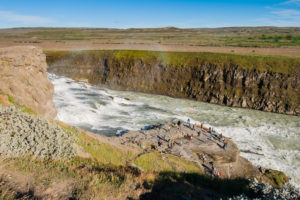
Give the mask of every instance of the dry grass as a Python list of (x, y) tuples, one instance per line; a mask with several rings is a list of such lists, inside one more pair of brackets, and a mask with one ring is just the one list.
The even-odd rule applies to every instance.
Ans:
[[(54, 160), (39, 160), (26, 157), (28, 158), (22, 158), (6, 159), (3, 165), (12, 173), (19, 173), (30, 176), (34, 179), (35, 190), (41, 189), (46, 190), (54, 184), (68, 181), (72, 188), (71, 194), (74, 198), (83, 199), (88, 199), (96, 196), (116, 198), (116, 199), (122, 195), (122, 191), (126, 191), (135, 183), (135, 179), (138, 175), (138, 173), (130, 168), (101, 165), (88, 159), (84, 159), (77, 157), (70, 162), (65, 162)], [(35, 191), (35, 193), (44, 193), (40, 191)]]
[(163, 51), (178, 51), (201, 52), (219, 52), (226, 53), (275, 55), (296, 56), (300, 56), (300, 28), (294, 28), (258, 27), (244, 27), (236, 28), (203, 29), (187, 29), (169, 28), (147, 29), (93, 29), (71, 28), (32, 28), (10, 29), (0, 29), (0, 46), (33, 45), (48, 49), (74, 50), (83, 49), (115, 49)]

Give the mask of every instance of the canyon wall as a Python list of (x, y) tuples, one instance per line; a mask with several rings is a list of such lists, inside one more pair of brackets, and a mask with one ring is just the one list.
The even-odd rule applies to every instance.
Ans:
[(57, 112), (53, 100), (54, 88), (47, 76), (47, 68), (46, 57), (42, 50), (42, 49), (31, 46), (0, 48), (0, 95), (3, 100), (5, 98), (14, 104), (27, 107), (37, 113), (49, 119), (54, 119)]
[(286, 114), (295, 115), (300, 115), (300, 59), (296, 58), (278, 57), (242, 56), (226, 54), (200, 53), (160, 52), (132, 51), (97, 51), (57, 52), (46, 52), (49, 68), (49, 72), (79, 80), (86, 80), (91, 84), (118, 90), (127, 90), (157, 94), (167, 95), (173, 97), (187, 98), (205, 102), (235, 107), (239, 107)]

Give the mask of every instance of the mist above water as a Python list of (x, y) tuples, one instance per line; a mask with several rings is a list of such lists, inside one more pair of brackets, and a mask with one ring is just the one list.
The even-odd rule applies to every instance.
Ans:
[(241, 153), (241, 155), (249, 160), (255, 165), (283, 171), (291, 178), (291, 183), (300, 188), (300, 118), (295, 116), (290, 116), (245, 109), (227, 107), (189, 100), (172, 98), (165, 96), (124, 91), (116, 91), (105, 89), (101, 89), (84, 83), (76, 82), (71, 79), (50, 74), (48, 75), (53, 84), (55, 89), (54, 102), (56, 105), (58, 112), (57, 118), (62, 121), (68, 124), (78, 126), (96, 133), (108, 136), (112, 136), (119, 130), (127, 129), (132, 130), (137, 130), (145, 125), (166, 122), (170, 119), (177, 118), (185, 121), (190, 117), (193, 123), (203, 123), (207, 126), (211, 126), (224, 135), (231, 138), (238, 146), (243, 151), (251, 153)]

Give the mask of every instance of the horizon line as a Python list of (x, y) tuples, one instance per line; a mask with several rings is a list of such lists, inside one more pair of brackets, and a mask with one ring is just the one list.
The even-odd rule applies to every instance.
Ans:
[(126, 30), (135, 29), (213, 29), (232, 28), (300, 28), (300, 26), (230, 26), (210, 27), (198, 27), (182, 28), (173, 26), (153, 27), (132, 27), (128, 28), (104, 27), (79, 27), (81, 26), (75, 27), (71, 27), (65, 26), (67, 27), (61, 26), (40, 26), (32, 27), (30, 26), (26, 27), (21, 26), (19, 27), (9, 27), (1, 28), (0, 26), (0, 30), (3, 29), (38, 29), (38, 28), (42, 29), (51, 28), (55, 29), (60, 29), (64, 28), (69, 29), (107, 29)]

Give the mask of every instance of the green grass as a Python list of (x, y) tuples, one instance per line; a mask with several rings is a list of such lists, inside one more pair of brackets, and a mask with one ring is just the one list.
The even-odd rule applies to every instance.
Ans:
[(174, 171), (183, 171), (191, 173), (197, 173), (201, 174), (205, 172), (204, 171), (202, 167), (199, 167), (196, 163), (186, 160), (182, 158), (176, 157), (178, 156), (168, 155), (167, 154), (163, 156), (166, 156), (168, 160), (168, 162), (172, 163), (173, 166), (176, 166), (176, 170)]
[(8, 101), (13, 104), (15, 104), (15, 100), (14, 99), (11, 95), (7, 95), (8, 97)]
[(288, 183), (289, 181), (288, 177), (282, 172), (275, 170), (271, 170), (267, 171), (265, 175), (270, 179), (275, 187), (277, 187), (282, 188), (283, 184), (284, 183)]
[(96, 28), (92, 29), (74, 28), (26, 28), (28, 32), (16, 33), (18, 32), (6, 33), (1, 33), (0, 35), (3, 40), (11, 39), (20, 42), (42, 42), (46, 40), (60, 41), (77, 40), (86, 40), (84, 41), (95, 40), (106, 44), (127, 43), (139, 43), (162, 44), (181, 44), (193, 46), (226, 46), (249, 47), (270, 47), (293, 46), (300, 46), (300, 28), (258, 27), (235, 27), (211, 29), (181, 29), (173, 27), (167, 27), (165, 28), (131, 29), (104, 29)]
[(153, 153), (147, 153), (140, 156), (135, 160), (134, 159), (133, 163), (140, 167), (145, 171), (147, 172), (151, 172), (168, 171), (174, 171), (175, 169), (175, 168), (163, 160), (161, 155), (160, 154), (156, 152), (151, 152)]
[(77, 144), (86, 152), (90, 155), (92, 160), (96, 161), (97, 163), (105, 165), (120, 166), (124, 166), (126, 163), (126, 161), (132, 158), (136, 155), (134, 152), (128, 150), (128, 151), (120, 149), (109, 144), (100, 142), (100, 141), (87, 135), (83, 132), (73, 127), (59, 123), (60, 126), (68, 132), (70, 132), (74, 134), (78, 140)]
[(91, 155), (93, 159), (97, 160), (99, 163), (104, 164), (109, 164), (118, 166), (121, 165), (125, 165), (127, 160), (128, 160), (134, 157), (135, 155), (133, 152), (122, 150), (108, 144), (99, 142), (99, 141), (84, 134), (80, 133), (78, 136), (79, 141), (78, 144), (87, 152)]
[(195, 172), (200, 174), (203, 173), (203, 168), (200, 168), (196, 163), (171, 155), (165, 154), (161, 154), (157, 152), (152, 152), (144, 154), (143, 154), (133, 161), (134, 164), (142, 168), (144, 171), (149, 172), (160, 172), (164, 171), (183, 172), (183, 171), (190, 172)]
[(67, 126), (62, 126), (66, 131), (71, 132), (78, 138), (77, 144), (85, 151), (91, 155), (91, 159), (97, 162), (98, 164), (116, 166), (126, 166), (126, 161), (131, 160), (135, 164), (140, 167), (147, 172), (175, 171), (183, 171), (203, 173), (203, 169), (199, 167), (196, 163), (171, 155), (163, 155), (155, 151), (150, 153), (143, 154), (135, 159), (132, 160), (137, 154), (133, 152), (129, 151), (122, 150), (109, 144), (99, 142), (99, 141), (79, 131), (74, 128)]
[(84, 65), (85, 60), (82, 58), (87, 57), (96, 60), (102, 57), (110, 57), (114, 60), (112, 62), (122, 70), (122, 66), (131, 65), (131, 66), (138, 60), (148, 65), (160, 64), (172, 67), (197, 67), (200, 69), (202, 65), (209, 64), (218, 67), (225, 68), (234, 67), (238, 67), (245, 70), (252, 70), (273, 72), (287, 74), (293, 74), (300, 70), (300, 58), (290, 57), (251, 55), (239, 55), (220, 53), (196, 52), (167, 52), (149, 51), (127, 50), (100, 50), (98, 51), (94, 50), (86, 51), (46, 51), (47, 59), (48, 64), (49, 64), (62, 59), (71, 57), (73, 60), (73, 64), (80, 64)]
[(18, 109), (25, 113), (32, 115), (37, 115), (35, 111), (34, 111), (30, 108), (24, 105), (18, 104), (14, 99), (12, 96), (7, 94), (6, 96), (8, 97), (8, 101), (12, 104)]

